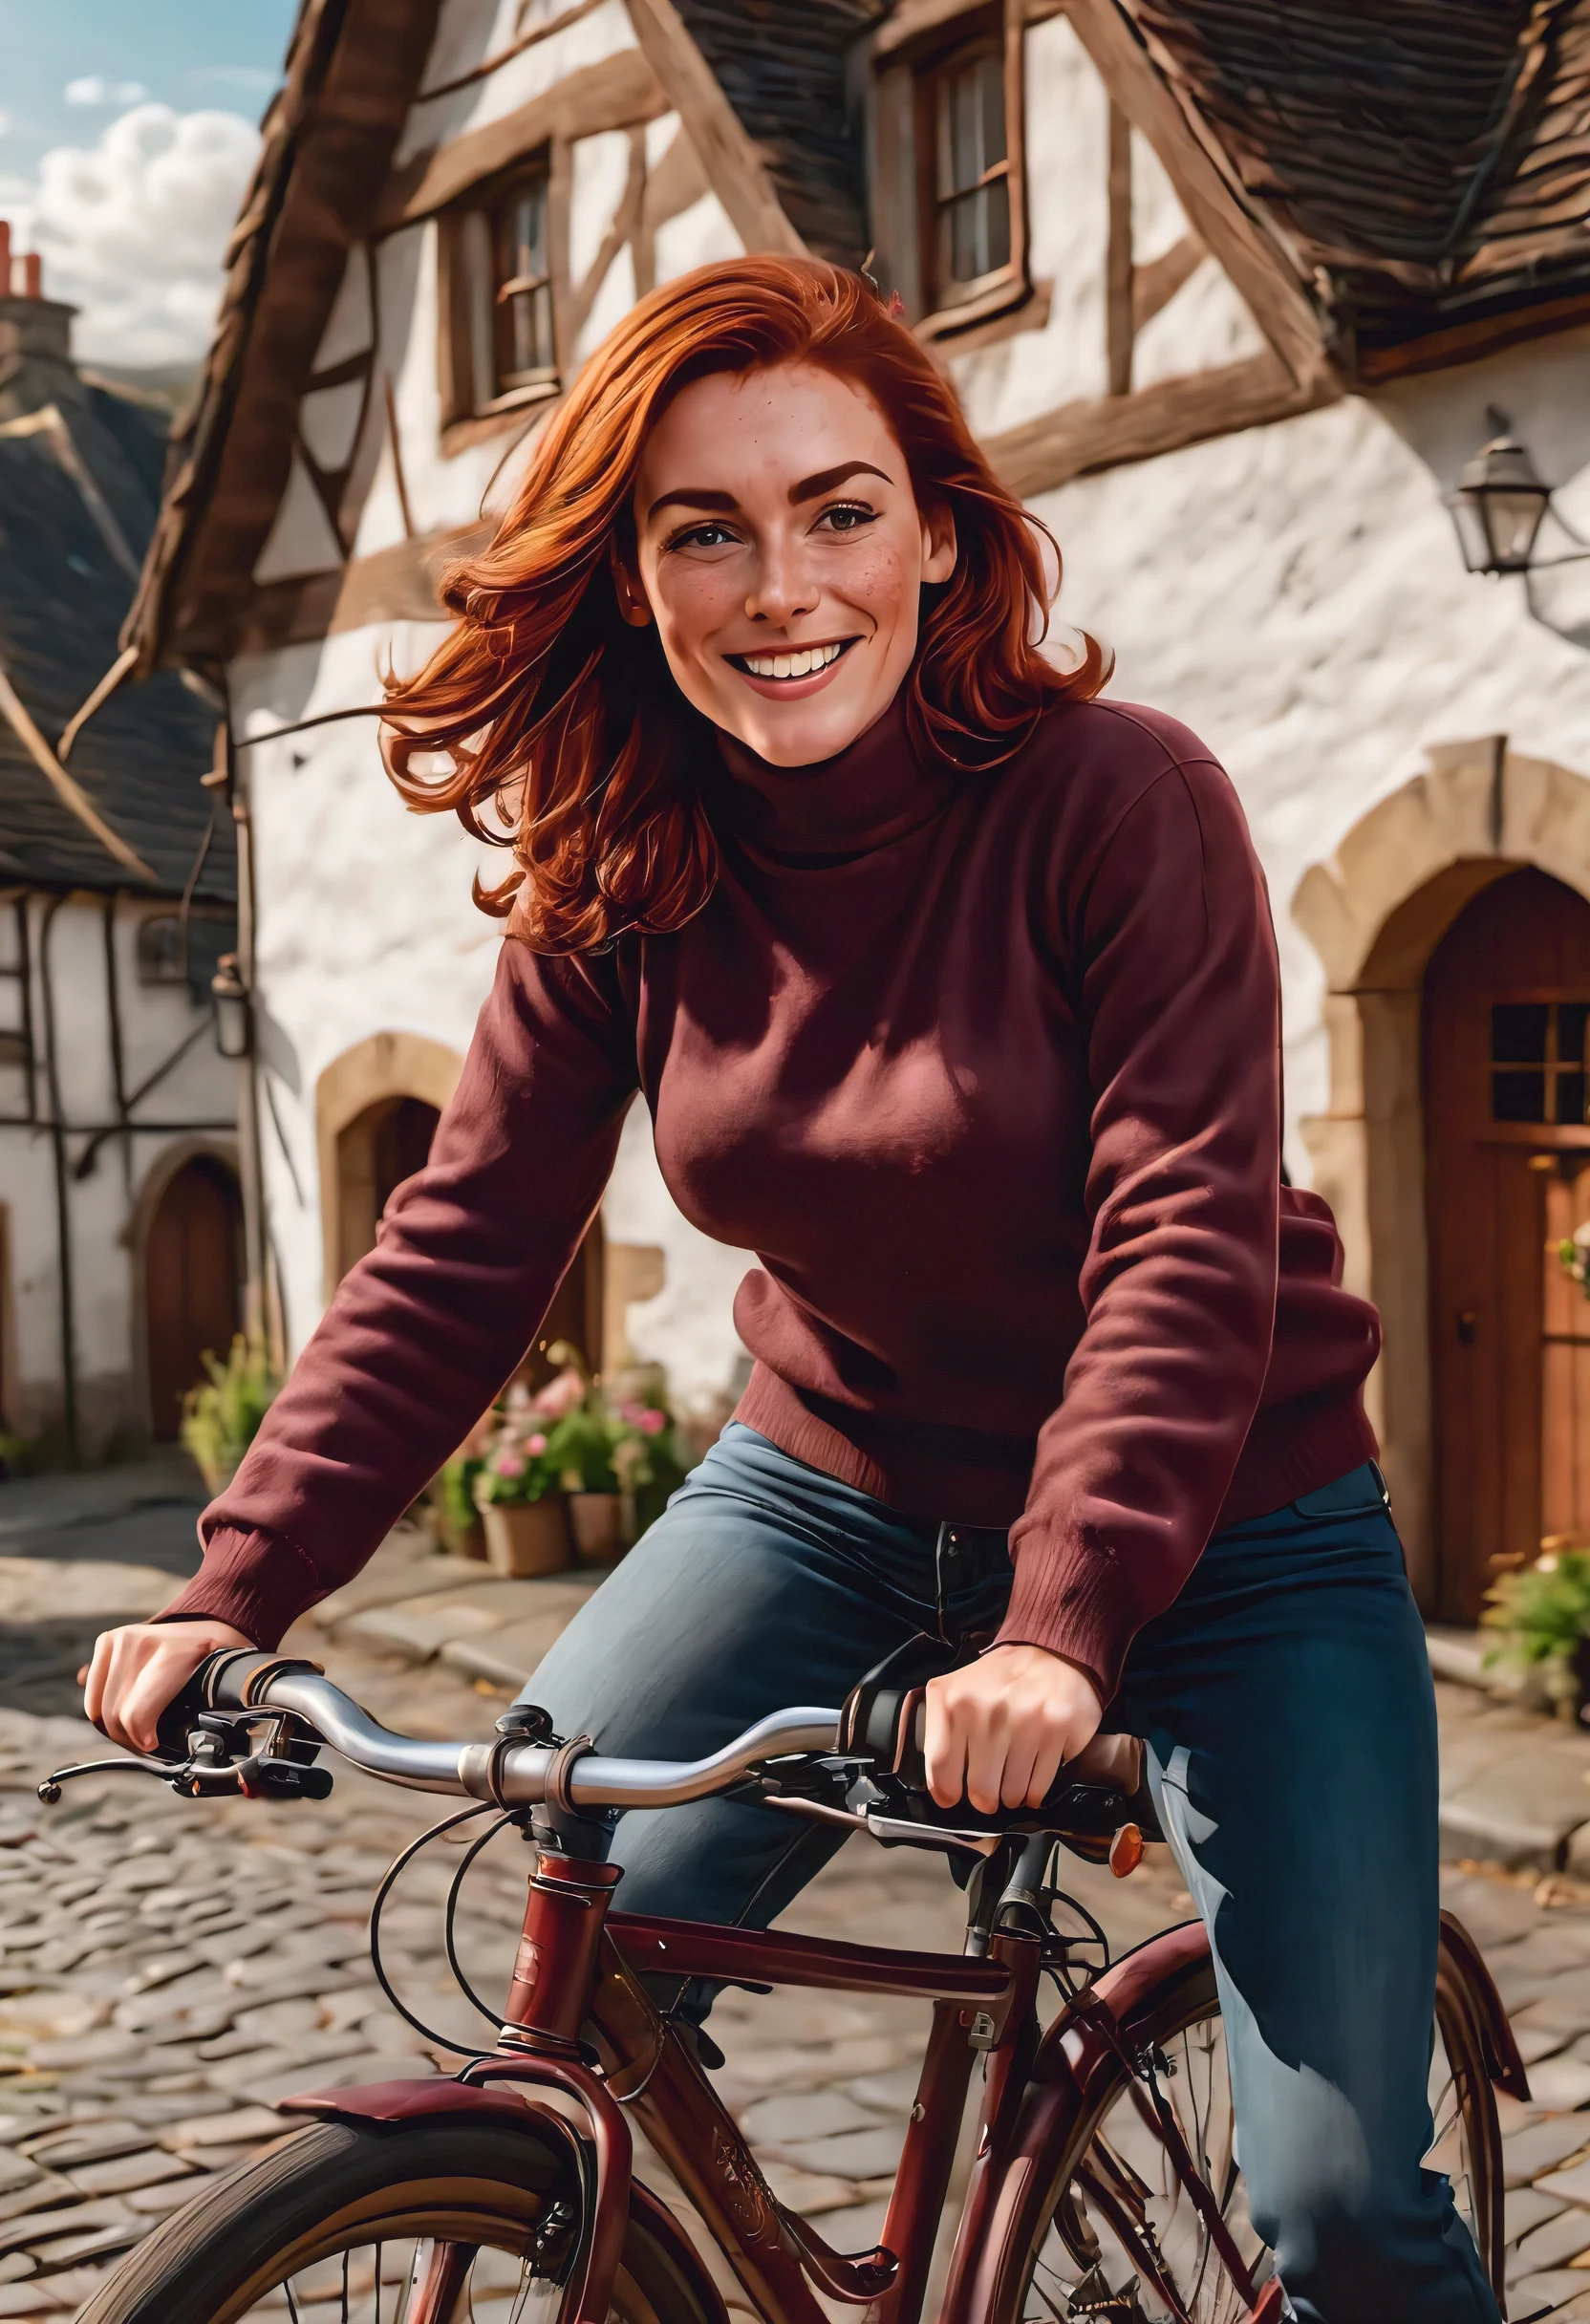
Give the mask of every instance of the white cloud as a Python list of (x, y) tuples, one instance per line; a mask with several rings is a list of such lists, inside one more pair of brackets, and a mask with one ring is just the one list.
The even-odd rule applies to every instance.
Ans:
[(105, 129), (92, 150), (59, 147), (43, 155), (34, 200), (15, 213), (20, 237), (44, 255), (46, 292), (80, 307), (74, 342), (79, 355), (91, 361), (154, 365), (194, 360), (205, 348), (221, 287), (220, 263), (257, 154), (258, 132), (235, 114), (203, 110), (180, 116), (164, 104), (149, 103), (126, 113)]
[(144, 85), (137, 81), (114, 82), (99, 75), (91, 75), (75, 79), (67, 84), (63, 93), (67, 104), (87, 107), (134, 106), (148, 94)]

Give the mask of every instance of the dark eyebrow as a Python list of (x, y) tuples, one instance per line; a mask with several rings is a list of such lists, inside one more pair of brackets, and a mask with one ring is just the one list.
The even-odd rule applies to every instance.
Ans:
[(826, 494), (858, 473), (872, 475), (887, 483), (892, 482), (885, 472), (869, 463), (859, 460), (844, 463), (806, 479), (790, 488), (788, 495), (789, 504), (794, 506)]
[(739, 506), (733, 495), (722, 491), (704, 488), (683, 488), (661, 495), (649, 509), (649, 518), (654, 517), (661, 509), (674, 505), (726, 513), (736, 513)]

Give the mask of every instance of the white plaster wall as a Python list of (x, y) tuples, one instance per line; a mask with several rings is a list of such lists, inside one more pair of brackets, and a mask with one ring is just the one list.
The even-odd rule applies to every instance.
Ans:
[[(119, 1137), (105, 1141), (88, 1176), (69, 1183), (76, 1362), (85, 1449), (94, 1452), (113, 1429), (141, 1426), (142, 1350), (134, 1344), (139, 1310), (130, 1223), (140, 1194), (188, 1132), (179, 1129), (136, 1131), (128, 1154)], [(5, 1420), (24, 1433), (59, 1418), (63, 1383), (60, 1310), (60, 1254), (54, 1171), (48, 1130), (0, 1127), (0, 1194), (10, 1217), (11, 1378), (7, 1382)], [(236, 1105), (234, 1068), (220, 1057), (208, 1029), (209, 1008), (195, 1006), (185, 986), (148, 988), (137, 981), (136, 938), (142, 909), (121, 905), (116, 924), (125, 1087), (130, 1093), (165, 1060), (197, 1023), (204, 1027), (200, 1040), (137, 1110), (142, 1118), (172, 1124), (232, 1123)], [(49, 974), (54, 996), (59, 1084), (64, 1119), (75, 1130), (104, 1126), (116, 1120), (101, 904), (73, 898), (53, 915), (48, 942)], [(45, 1030), (39, 948), (45, 906), (32, 906), (35, 971), (34, 1035), (40, 1045), (39, 1112), (49, 1117), (49, 1090), (41, 1061)], [(20, 1077), (8, 1076), (7, 1106), (20, 1097)], [(75, 1163), (85, 1141), (74, 1135), (69, 1150)], [(230, 1131), (204, 1133), (225, 1146)]]
[(1506, 731), (1516, 748), (1590, 773), (1590, 655), (1529, 618), (1518, 583), (1494, 584), (1465, 574), (1443, 495), (1459, 464), (1488, 434), (1487, 401), (1513, 408), (1556, 478), (1578, 476), (1590, 465), (1590, 334), (1407, 384), (1375, 403), (1357, 398), (1303, 418), (1078, 482), (1034, 504), (1058, 534), (1066, 569), (1062, 613), (1102, 635), (1119, 656), (1113, 694), (1155, 704), (1187, 721), (1225, 762), (1238, 785), (1270, 882), (1284, 976), (1290, 1168), (1305, 1183), (1309, 1162), (1295, 1125), (1326, 1104), (1322, 967), (1288, 911), (1300, 880), (1376, 802), (1422, 768), (1426, 744)]
[[(573, 25), (541, 41), (457, 95), (412, 107), (396, 158), (399, 164), (415, 153), (497, 120), (546, 93), (573, 73), (637, 43), (623, 0), (605, 0), (605, 4)], [(562, 11), (550, 5), (522, 11), (512, 0), (446, 0), (421, 85), (424, 89), (440, 85), (511, 45), (515, 38)]]

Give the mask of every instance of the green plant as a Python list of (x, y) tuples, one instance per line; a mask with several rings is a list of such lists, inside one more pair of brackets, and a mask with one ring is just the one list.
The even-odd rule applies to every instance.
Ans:
[(1572, 1237), (1562, 1238), (1558, 1244), (1558, 1256), (1564, 1269), (1585, 1296), (1590, 1299), (1590, 1221), (1578, 1228)]
[(1549, 1552), (1525, 1569), (1501, 1576), (1489, 1592), (1481, 1622), (1505, 1634), (1503, 1642), (1485, 1656), (1486, 1667), (1535, 1673), (1564, 1718), (1576, 1716), (1581, 1690), (1580, 1646), (1590, 1638), (1590, 1547), (1568, 1548)]
[(235, 1472), (282, 1384), (282, 1376), (271, 1361), (262, 1335), (235, 1335), (225, 1364), (207, 1349), (202, 1357), (208, 1376), (184, 1395), (180, 1437), (212, 1494), (220, 1490)]
[(478, 1506), (475, 1496), (475, 1484), (484, 1466), (483, 1456), (458, 1454), (445, 1463), (440, 1474), (440, 1497), (442, 1517), (448, 1525), (460, 1534), (468, 1534), (478, 1524)]

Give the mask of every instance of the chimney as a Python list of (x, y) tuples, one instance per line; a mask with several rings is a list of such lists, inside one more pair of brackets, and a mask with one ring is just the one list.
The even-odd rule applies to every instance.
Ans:
[(32, 251), (22, 254), (20, 270), (14, 263), (10, 224), (0, 220), (0, 366), (16, 356), (27, 356), (71, 365), (71, 323), (76, 310), (69, 304), (44, 296), (41, 254)]

